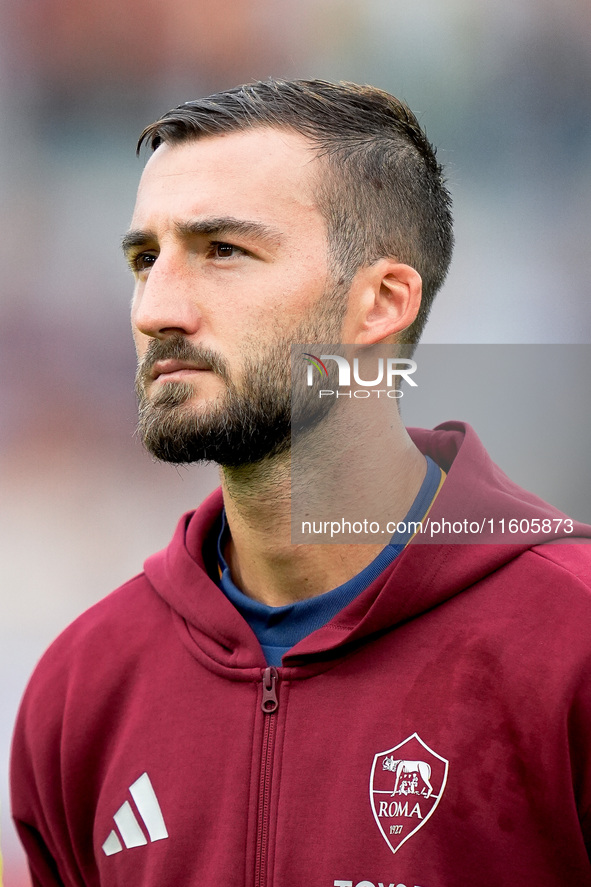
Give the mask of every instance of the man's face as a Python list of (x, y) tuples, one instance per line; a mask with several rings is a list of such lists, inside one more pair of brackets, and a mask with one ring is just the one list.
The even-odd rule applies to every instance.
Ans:
[(242, 465), (282, 451), (289, 446), (291, 401), (289, 377), (291, 342), (339, 342), (347, 296), (334, 287), (329, 273), (326, 225), (316, 205), (312, 188), (318, 162), (303, 136), (269, 127), (207, 138), (174, 146), (160, 145), (145, 167), (125, 248), (136, 279), (132, 309), (132, 324), (139, 364), (136, 383), (140, 405), (140, 430), (147, 448), (160, 458), (175, 462), (212, 460), (224, 465)]

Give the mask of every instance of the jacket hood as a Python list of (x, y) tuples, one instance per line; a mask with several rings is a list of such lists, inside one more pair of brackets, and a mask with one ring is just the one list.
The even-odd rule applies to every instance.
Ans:
[[(448, 475), (428, 515), (429, 522), (480, 526), (482, 532), (449, 534), (442, 544), (440, 535), (418, 534), (387, 569), (331, 622), (299, 642), (284, 659), (284, 666), (307, 666), (314, 661), (327, 663), (367, 640), (449, 600), (541, 544), (591, 541), (591, 527), (573, 520), (573, 533), (560, 532), (566, 515), (511, 481), (489, 456), (471, 426), (452, 420), (431, 430), (407, 429), (416, 446), (445, 470)], [(265, 667), (259, 644), (249, 626), (207, 573), (203, 551), (215, 551), (223, 498), (219, 488), (195, 511), (182, 516), (169, 547), (147, 559), (144, 572), (154, 589), (186, 624), (189, 635), (204, 657), (222, 668), (244, 669)], [(509, 520), (530, 521), (552, 520), (552, 532), (509, 533)]]

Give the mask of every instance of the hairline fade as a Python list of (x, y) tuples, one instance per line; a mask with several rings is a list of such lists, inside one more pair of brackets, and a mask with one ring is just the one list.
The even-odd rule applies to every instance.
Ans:
[(330, 256), (336, 277), (350, 283), (357, 269), (387, 255), (418, 270), (423, 282), (423, 294), (417, 319), (397, 337), (401, 344), (416, 344), (425, 325), (433, 300), (447, 274), (453, 248), (453, 226), (450, 195), (435, 151), (408, 105), (378, 88), (345, 82), (333, 83), (320, 80), (269, 80), (250, 83), (178, 106), (144, 129), (137, 144), (137, 153), (145, 143), (154, 151), (164, 142), (173, 145), (206, 137), (268, 126), (297, 132), (308, 139), (318, 158), (324, 161), (317, 177), (316, 190), (318, 206), (327, 223)]

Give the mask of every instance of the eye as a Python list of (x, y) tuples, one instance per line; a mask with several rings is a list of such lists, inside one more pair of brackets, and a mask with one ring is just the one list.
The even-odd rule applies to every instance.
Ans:
[(239, 247), (229, 243), (217, 241), (212, 241), (210, 244), (210, 255), (214, 258), (232, 258), (238, 255), (245, 254), (245, 251)]
[(150, 269), (156, 261), (157, 257), (154, 253), (142, 252), (130, 257), (130, 264), (133, 271), (139, 274), (144, 272)]

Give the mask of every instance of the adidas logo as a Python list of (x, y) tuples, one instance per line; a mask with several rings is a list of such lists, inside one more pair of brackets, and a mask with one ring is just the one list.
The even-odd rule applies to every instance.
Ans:
[[(167, 838), (168, 834), (160, 806), (147, 773), (146, 772), (130, 786), (129, 790), (140, 818), (148, 832), (150, 843)], [(120, 837), (127, 848), (145, 845), (149, 843), (129, 801), (125, 802), (114, 815), (114, 820), (118, 830), (112, 830), (102, 846), (105, 855), (109, 856), (121, 852), (123, 848)]]

